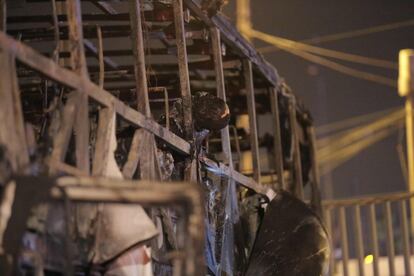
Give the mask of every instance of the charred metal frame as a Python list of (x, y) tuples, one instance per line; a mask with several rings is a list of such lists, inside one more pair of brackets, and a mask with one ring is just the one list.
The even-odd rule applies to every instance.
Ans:
[[(181, 215), (180, 229), (184, 229), (184, 233), (180, 233), (181, 241), (177, 250), (173, 255), (172, 259), (174, 266), (173, 275), (205, 275), (203, 270), (204, 264), (203, 254), (204, 234), (204, 214), (203, 195), (200, 188), (192, 183), (181, 182), (177, 183), (169, 183), (153, 181), (142, 181), (120, 180), (97, 177), (63, 177), (55, 179), (51, 178), (46, 179), (41, 177), (24, 176), (15, 178), (16, 185), (29, 186), (34, 184), (40, 187), (51, 187), (50, 191), (46, 191), (46, 197), (39, 197), (40, 202), (55, 200), (61, 201), (68, 200), (74, 203), (108, 203), (139, 204), (146, 207), (173, 206)], [(4, 273), (6, 268), (1, 268), (0, 272)], [(15, 206), (21, 206), (19, 202), (15, 202)]]
[[(278, 97), (284, 93), (278, 74), (234, 28), (225, 18), (219, 15), (208, 17), (194, 0), (173, 0), (172, 18), (174, 29), (175, 45), (171, 45), (166, 49), (151, 49), (161, 55), (176, 54), (178, 65), (164, 65), (179, 72), (179, 96), (183, 101), (185, 140), (158, 123), (152, 118), (148, 83), (152, 73), (145, 63), (145, 38), (143, 28), (147, 17), (154, 16), (141, 10), (141, 0), (129, 0), (129, 14), (120, 14), (111, 6), (111, 2), (89, 1), (102, 10), (104, 14), (82, 14), (80, 0), (60, 0), (66, 4), (67, 16), (58, 15), (55, 0), (53, 11), (54, 38), (57, 43), (53, 58), (48, 58), (24, 43), (5, 34), (6, 18), (5, 0), (0, 3), (0, 55), (10, 66), (0, 68), (3, 72), (0, 84), (0, 94), (4, 100), (0, 101), (0, 119), (11, 112), (18, 117), (5, 119), (4, 130), (15, 129), (7, 134), (14, 137), (0, 137), (0, 143), (6, 144), (15, 158), (19, 158), (13, 168), (13, 173), (23, 173), (29, 161), (17, 81), (16, 68), (13, 67), (16, 60), (38, 73), (72, 90), (63, 110), (62, 127), (54, 138), (54, 146), (48, 164), (52, 175), (61, 172), (78, 177), (58, 180), (58, 183), (72, 183), (63, 186), (71, 200), (93, 202), (97, 201), (147, 203), (165, 204), (177, 201), (193, 205), (194, 211), (189, 221), (191, 234), (195, 235), (192, 224), (197, 224), (197, 232), (203, 228), (200, 207), (194, 205), (195, 191), (187, 184), (171, 189), (157, 184), (134, 186), (137, 182), (118, 181), (121, 188), (130, 191), (129, 197), (122, 197), (107, 186), (108, 180), (88, 176), (101, 177), (108, 160), (107, 148), (110, 142), (113, 117), (119, 117), (134, 127), (151, 136), (151, 142), (156, 136), (187, 158), (186, 181), (194, 180), (194, 162), (200, 162), (206, 169), (228, 178), (230, 183), (237, 183), (271, 199), (277, 189), (288, 189), (284, 176), (278, 104)], [(226, 82), (232, 77), (226, 77), (225, 68), (241, 73), (237, 77), (246, 92), (247, 107), (250, 123), (250, 138), (252, 151), (254, 174), (253, 178), (246, 176), (234, 169), (229, 130), (228, 126), (221, 131), (221, 142), (225, 157), (223, 163), (218, 163), (203, 156), (194, 159), (191, 99), (191, 69), (209, 69), (212, 60), (214, 69), (217, 95), (226, 101)], [(274, 151), (277, 180), (273, 187), (262, 185), (256, 115), (255, 90), (258, 83), (269, 91), (274, 121)], [(134, 55), (133, 74), (126, 79), (135, 81), (130, 88), (135, 90), (136, 108), (127, 104), (104, 88), (106, 73), (105, 66), (115, 70), (128, 72), (128, 68), (117, 65), (109, 56)], [(103, 39), (107, 30), (98, 25), (94, 34), (86, 30), (81, 18), (99, 20), (118, 20), (128, 22), (131, 36), (132, 50), (104, 50)], [(88, 106), (92, 101), (99, 104), (98, 134), (93, 158), (89, 158), (89, 121)], [(211, 38), (211, 60), (205, 61), (189, 62), (188, 54), (200, 54), (200, 49), (193, 45), (187, 45), (187, 38), (203, 38), (207, 35)], [(303, 198), (298, 138), (294, 134), (295, 154), (295, 184), (293, 193)], [(63, 163), (73, 129), (76, 131), (76, 167)], [(87, 59), (90, 55), (98, 58), (98, 86), (89, 77)], [(318, 172), (313, 162), (312, 201), (314, 206), (319, 200)], [(188, 29), (187, 18), (189, 14), (201, 22), (207, 31)], [(30, 20), (49, 23), (50, 18), (42, 16), (10, 17), (11, 22)], [(296, 129), (296, 107), (293, 100), (290, 107), (290, 124)], [(150, 30), (145, 34), (166, 43), (165, 37), (155, 30)], [(150, 167), (157, 167), (149, 153), (139, 157)], [(70, 70), (59, 64), (59, 51), (62, 57), (70, 57)], [(313, 161), (316, 163), (313, 130), (310, 126), (308, 134), (311, 138)], [(186, 265), (186, 272), (202, 267), (199, 259), (192, 262), (196, 266)], [(231, 49), (233, 56), (228, 60), (223, 60), (223, 48)], [(199, 249), (202, 239), (198, 239), (193, 256), (201, 256)], [(87, 39), (90, 35), (99, 39), (97, 48)], [(69, 25), (61, 30), (57, 20), (66, 20)], [(128, 36), (128, 31), (121, 25), (118, 36)], [(53, 189), (52, 195), (59, 198), (61, 190)], [(61, 34), (67, 35), (67, 42), (59, 41)], [(147, 179), (154, 180), (151, 172), (146, 171)], [(133, 168), (123, 174), (132, 177)], [(170, 98), (165, 87), (164, 92), (166, 101)], [(59, 50), (59, 42), (68, 46)], [(159, 192), (171, 193), (161, 198)], [(91, 191), (89, 195), (80, 191)], [(179, 198), (178, 189), (183, 193)], [(184, 188), (188, 188), (189, 192), (183, 192)], [(91, 68), (90, 72), (97, 73)]]

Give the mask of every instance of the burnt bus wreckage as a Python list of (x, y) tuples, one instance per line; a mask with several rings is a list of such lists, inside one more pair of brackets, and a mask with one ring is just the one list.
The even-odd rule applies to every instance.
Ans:
[[(1, 0), (0, 65), (0, 183), (1, 187), (0, 224), (0, 275), (137, 275), (249, 275), (322, 275), (329, 250), (326, 232), (318, 215), (321, 210), (312, 121), (310, 116), (276, 72), (219, 12), (202, 9), (211, 5), (193, 0), (131, 0), (119, 1), (41, 0), (9, 1)], [(267, 113), (271, 134), (261, 135), (257, 126), (257, 117)], [(253, 170), (246, 173), (244, 152), (248, 153)], [(243, 116), (247, 119), (247, 128), (237, 128), (236, 123)]]

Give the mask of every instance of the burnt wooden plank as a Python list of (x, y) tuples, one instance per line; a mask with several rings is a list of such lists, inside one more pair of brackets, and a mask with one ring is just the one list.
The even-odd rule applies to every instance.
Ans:
[(273, 149), (274, 153), (275, 167), (277, 175), (277, 185), (273, 188), (280, 189), (286, 189), (283, 173), (284, 172), (283, 163), (283, 157), (281, 137), (280, 124), (279, 110), (278, 97), (278, 90), (275, 88), (270, 88), (270, 97), (272, 114), (273, 122)]
[(145, 58), (144, 39), (142, 29), (141, 9), (141, 5), (139, 0), (129, 0), (130, 14), (132, 48), (134, 56), (134, 67), (136, 86), (137, 107), (138, 111), (144, 114), (150, 118), (151, 114), (148, 97), (148, 90), (146, 73), (145, 62)]
[(257, 129), (255, 99), (254, 82), (253, 78), (252, 65), (250, 61), (245, 59), (243, 62), (243, 69), (245, 84), (248, 111), (250, 131), (250, 138), (252, 157), (253, 166), (254, 174), (254, 179), (260, 183), (261, 170), (260, 165), (259, 147)]

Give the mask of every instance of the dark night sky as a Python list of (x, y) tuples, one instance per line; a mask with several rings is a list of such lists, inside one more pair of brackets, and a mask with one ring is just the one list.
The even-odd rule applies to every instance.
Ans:
[[(286, 1), (264, 0), (251, 0), (253, 28), (261, 31), (295, 40), (299, 40), (406, 20), (414, 19), (414, 1), (390, 0), (358, 0), (339, 1), (325, 0), (292, 0)], [(359, 115), (401, 106), (405, 103), (398, 95), (396, 90), (389, 87), (357, 79), (317, 66), (318, 75), (312, 76), (308, 73), (311, 63), (286, 53), (279, 51), (278, 52), (266, 54), (266, 58), (274, 65), (299, 97), (303, 100), (314, 116), (316, 126)], [(398, 136), (394, 135), (369, 148), (334, 171), (332, 177), (335, 197), (346, 197), (360, 194), (388, 192), (405, 189), (406, 185), (403, 178), (396, 149)], [(320, 44), (321, 47), (397, 62), (399, 49), (414, 48), (414, 26), (339, 41)], [(347, 63), (342, 63), (351, 67), (397, 79), (397, 71), (387, 70)], [(225, 9), (227, 15), (234, 19), (234, 0)], [(253, 42), (258, 47), (266, 45), (257, 40)], [(327, 186), (330, 179), (325, 177), (322, 184)]]

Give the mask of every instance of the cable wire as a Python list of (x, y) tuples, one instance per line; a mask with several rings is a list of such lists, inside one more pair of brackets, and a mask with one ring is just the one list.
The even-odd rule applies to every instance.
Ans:
[(367, 72), (351, 68), (322, 57), (309, 53), (303, 50), (292, 49), (292, 47), (280, 42), (272, 36), (252, 30), (249, 31), (252, 36), (267, 42), (276, 46), (286, 51), (303, 58), (312, 62), (342, 73), (357, 78), (377, 83), (395, 88), (397, 88), (397, 84), (396, 80)]
[(316, 128), (316, 134), (319, 136), (325, 135), (332, 132), (342, 130), (346, 128), (352, 127), (358, 124), (361, 124), (371, 120), (376, 119), (384, 115), (389, 114), (398, 110), (402, 110), (404, 108), (399, 107), (397, 107), (392, 108), (375, 112), (361, 115), (334, 122), (323, 125)]
[(252, 29), (244, 30), (251, 36), (263, 40), (276, 46), (280, 48), (281, 47), (288, 48), (293, 50), (297, 50), (304, 51), (327, 57), (368, 65), (373, 66), (397, 70), (398, 68), (398, 64), (390, 61), (362, 56), (361, 55), (351, 54), (339, 51), (328, 49), (310, 45), (292, 40), (268, 34)]
[[(300, 42), (311, 44), (316, 44), (335, 41), (367, 35), (385, 31), (393, 30), (399, 28), (405, 27), (414, 26), (414, 19), (410, 20), (402, 21), (370, 27), (357, 30), (350, 31), (334, 34), (316, 37), (308, 39), (303, 40)], [(278, 48), (271, 46), (268, 46), (257, 49), (262, 53), (267, 53), (278, 50)]]

